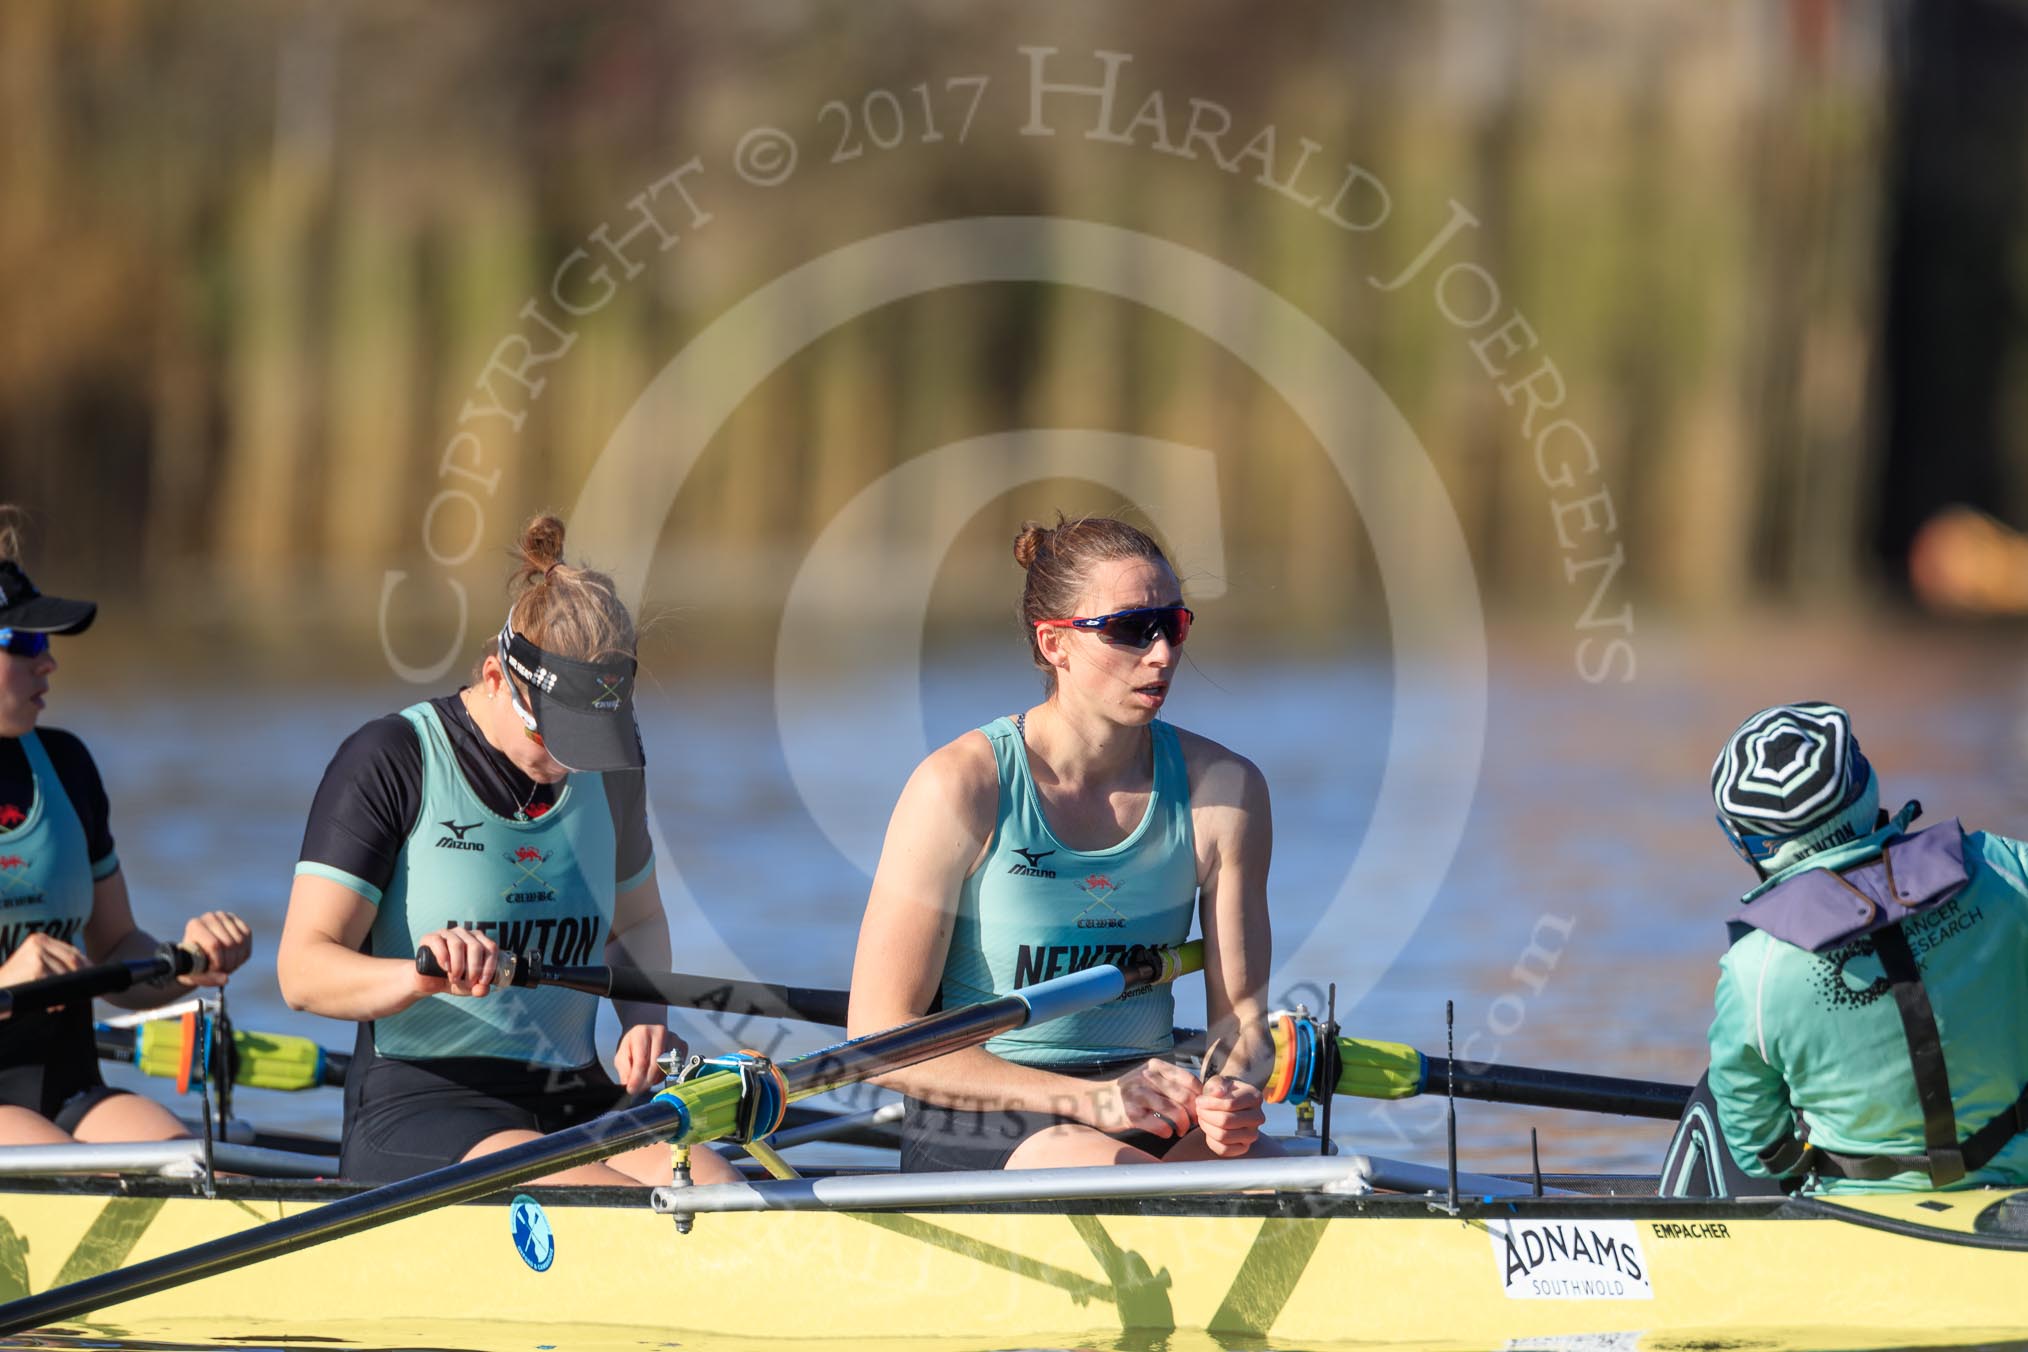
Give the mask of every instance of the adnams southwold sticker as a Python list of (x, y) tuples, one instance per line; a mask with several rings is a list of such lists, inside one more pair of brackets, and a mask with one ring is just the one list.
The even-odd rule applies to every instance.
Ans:
[(1486, 1223), (1503, 1290), (1510, 1299), (1597, 1300), (1652, 1300), (1653, 1290), (1634, 1221), (1505, 1220)]

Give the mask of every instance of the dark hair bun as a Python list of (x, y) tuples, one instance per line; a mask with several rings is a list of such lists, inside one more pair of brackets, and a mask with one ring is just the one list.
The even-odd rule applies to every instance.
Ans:
[(1024, 570), (1032, 567), (1051, 531), (1034, 520), (1024, 522), (1014, 542), (1013, 551), (1015, 560)]

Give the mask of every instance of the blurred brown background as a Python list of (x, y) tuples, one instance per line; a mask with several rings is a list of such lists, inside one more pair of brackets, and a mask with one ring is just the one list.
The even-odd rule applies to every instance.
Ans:
[[(2028, 402), (2021, 398), (2026, 8), (2014, 3), (1471, 4), (1165, 5), (347, 5), (217, 3), (190, 9), (94, 0), (0, 7), (0, 494), (33, 510), (32, 559), (49, 579), (174, 608), (188, 621), (261, 635), (299, 635), (307, 618), (370, 630), (385, 571), (424, 567), (420, 525), (486, 359), (574, 247), (693, 154), (699, 202), (715, 215), (587, 320), (517, 435), (487, 440), (486, 548), (460, 569), (475, 588), (497, 585), (502, 547), (524, 511), (570, 505), (592, 460), (646, 380), (728, 305), (786, 269), (850, 240), (920, 221), (994, 213), (1063, 215), (1138, 228), (1213, 254), (1301, 305), (1370, 369), (1422, 438), (1450, 492), (1492, 607), (1569, 622), (1585, 598), (1563, 578), (1551, 502), (1509, 407), (1427, 290), (1382, 297), (1364, 279), (1396, 272), (1463, 203), (1481, 222), (1457, 252), (1494, 275), (1568, 385), (1567, 409), (1597, 445), (1627, 558), (1618, 585), (1658, 613), (1715, 616), (1765, 603), (1863, 604), (1896, 587), (1915, 527), (1951, 500), (2019, 520), (2028, 501)], [(1018, 425), (1110, 427), (1218, 448), (1228, 555), (1263, 612), (1297, 627), (1341, 624), (1371, 579), (1362, 533), (1299, 426), (1252, 375), (1205, 341), (1122, 301), (1009, 285), (939, 295), (891, 307), (808, 348), (740, 409), (687, 482), (668, 533), (723, 574), (674, 584), (684, 605), (777, 600), (788, 564), (845, 499), (888, 467), (946, 441)], [(1274, 123), (1282, 168), (1311, 137), (1321, 189), (1349, 162), (1384, 182), (1392, 206), (1376, 229), (1348, 232), (1238, 172), (1076, 136), (1082, 107), (1051, 110), (1066, 135), (1024, 139), (1026, 44), (1057, 47), (1063, 78), (1092, 79), (1097, 48), (1131, 53), (1119, 121), (1159, 88), (1179, 135), (1192, 97), (1220, 102), (1234, 117), (1227, 150)], [(885, 88), (908, 114), (904, 143), (832, 165), (842, 119), (818, 108)], [(738, 135), (760, 122), (791, 129), (803, 152), (794, 182), (763, 192), (728, 170)], [(1063, 495), (1011, 494), (974, 536), (996, 552), (1017, 518)], [(962, 146), (950, 76), (991, 77)], [(916, 84), (934, 90), (943, 141), (924, 142)]]

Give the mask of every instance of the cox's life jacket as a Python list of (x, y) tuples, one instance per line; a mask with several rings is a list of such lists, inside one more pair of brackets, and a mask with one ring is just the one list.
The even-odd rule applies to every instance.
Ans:
[(1901, 834), (1921, 808), (1912, 802), (1898, 815), (1877, 852), (1841, 868), (1811, 868), (1778, 883), (1745, 906), (1731, 925), (1735, 942), (1753, 929), (1817, 955), (1830, 953), (1860, 940), (1869, 940), (1901, 1022), (1923, 1122), (1924, 1152), (1913, 1154), (1855, 1154), (1830, 1151), (1811, 1144), (1799, 1112), (1797, 1128), (1757, 1152), (1760, 1163), (1777, 1178), (1799, 1179), (1810, 1174), (1876, 1182), (1914, 1171), (1926, 1172), (1933, 1188), (1946, 1188), (1985, 1166), (2028, 1126), (2028, 1089), (1971, 1135), (1960, 1138), (1938, 1022), (1905, 924), (1956, 900), (1970, 882), (1964, 830), (1956, 819), (1914, 834)]

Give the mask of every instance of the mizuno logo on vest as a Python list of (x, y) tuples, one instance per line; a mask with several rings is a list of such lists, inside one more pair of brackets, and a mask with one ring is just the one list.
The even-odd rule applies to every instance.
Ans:
[(1009, 873), (1015, 876), (1029, 876), (1053, 879), (1058, 876), (1056, 871), (1040, 868), (1039, 864), (1042, 859), (1054, 854), (1055, 850), (1035, 852), (1014, 847), (1013, 852), (1026, 860), (1025, 864), (1015, 864), (1010, 866)]
[(483, 842), (466, 840), (466, 834), (483, 823), (478, 822), (462, 825), (456, 824), (454, 820), (447, 819), (439, 823), (453, 834), (441, 837), (435, 842), (437, 848), (483, 852), (486, 847)]

